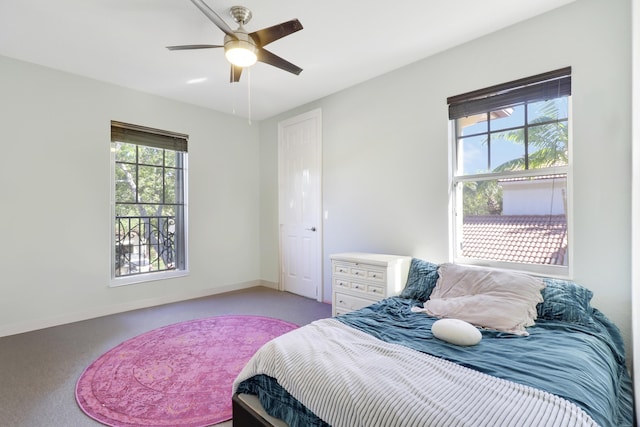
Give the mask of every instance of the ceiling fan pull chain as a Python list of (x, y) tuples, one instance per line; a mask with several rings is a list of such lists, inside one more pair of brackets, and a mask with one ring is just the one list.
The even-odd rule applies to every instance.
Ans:
[[(234, 116), (236, 113), (236, 91), (235, 86), (232, 82), (231, 84), (232, 90), (232, 112)], [(232, 77), (233, 79), (235, 76), (235, 72), (234, 67), (231, 67)]]
[(251, 115), (251, 68), (248, 68), (247, 72), (248, 90), (248, 122), (250, 126), (252, 124)]

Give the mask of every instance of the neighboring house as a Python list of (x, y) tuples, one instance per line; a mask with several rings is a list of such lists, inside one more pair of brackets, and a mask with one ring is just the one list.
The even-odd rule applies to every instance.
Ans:
[(567, 255), (567, 230), (566, 217), (561, 215), (483, 215), (465, 217), (463, 223), (463, 232), (465, 237), (463, 245), (463, 256), (471, 258), (478, 258), (483, 257), (499, 261), (535, 264), (566, 265), (568, 260)]
[(523, 179), (517, 178), (499, 181), (503, 194), (503, 210), (501, 215), (468, 215), (463, 218), (463, 243), (462, 252), (464, 257), (492, 259), (498, 261), (536, 264), (559, 265), (568, 265), (568, 240), (566, 214), (566, 198), (562, 189), (566, 188), (566, 176), (549, 175), (535, 179)]

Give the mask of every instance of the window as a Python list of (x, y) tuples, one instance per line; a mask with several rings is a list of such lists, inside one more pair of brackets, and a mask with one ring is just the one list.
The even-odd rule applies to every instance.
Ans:
[(567, 219), (570, 163), (569, 148), (569, 126), (571, 83), (571, 68), (567, 68), (448, 98), (450, 121), (452, 125), (452, 242), (454, 262), (480, 264), (554, 275), (565, 276), (569, 274), (569, 225)]
[(112, 181), (112, 206), (113, 218), (111, 275), (113, 286), (186, 274), (187, 268), (186, 245), (187, 237), (186, 184), (187, 145), (188, 136), (181, 134), (112, 121), (111, 125)]

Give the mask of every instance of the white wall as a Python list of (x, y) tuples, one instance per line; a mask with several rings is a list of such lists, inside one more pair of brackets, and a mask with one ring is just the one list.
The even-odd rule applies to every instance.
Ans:
[[(258, 126), (249, 126), (246, 120), (10, 59), (0, 56), (0, 127), (2, 135), (0, 234), (2, 241), (0, 245), (0, 336), (79, 319), (247, 286), (260, 278), (260, 223)], [(116, 288), (108, 288), (110, 266), (110, 120), (127, 122), (189, 134), (189, 235), (190, 276)]]
[[(324, 300), (330, 300), (330, 253), (354, 250), (406, 254), (436, 262), (448, 261), (448, 126), (446, 97), (567, 66), (572, 66), (573, 108), (573, 257), (574, 279), (596, 292), (593, 303), (619, 325), (630, 352), (631, 334), (631, 215), (631, 128), (630, 97), (631, 45), (630, 0), (579, 0), (570, 5), (442, 53), (263, 122), (260, 129), (262, 190), (276, 195), (277, 122), (313, 108), (322, 108), (323, 119), (323, 204), (330, 217), (324, 223)], [(271, 198), (263, 199), (262, 243), (263, 247), (277, 248), (277, 202)], [(277, 279), (277, 251), (263, 252), (263, 279)]]
[[(632, 155), (632, 217), (637, 219), (640, 214), (640, 148), (640, 118), (638, 114), (640, 108), (640, 0), (632, 0), (632, 109), (633, 113), (632, 128), (632, 146), (634, 147)], [(640, 221), (632, 221), (632, 311), (633, 351), (635, 355), (640, 355)], [(640, 398), (636, 398), (635, 402), (636, 422), (640, 424)], [(640, 372), (640, 357), (634, 357), (633, 370), (636, 373)], [(640, 381), (634, 381), (634, 388), (635, 396), (640, 396)]]

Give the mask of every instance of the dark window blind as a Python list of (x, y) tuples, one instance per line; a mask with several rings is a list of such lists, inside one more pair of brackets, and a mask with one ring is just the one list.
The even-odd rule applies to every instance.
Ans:
[(449, 106), (449, 116), (451, 120), (486, 112), (494, 111), (520, 103), (542, 101), (571, 95), (571, 66), (561, 69), (505, 83), (447, 98), (447, 102)]
[(135, 144), (162, 149), (165, 149), (182, 152), (187, 152), (188, 144), (188, 136), (183, 134), (136, 125), (114, 121), (111, 121), (111, 142), (115, 141)]

